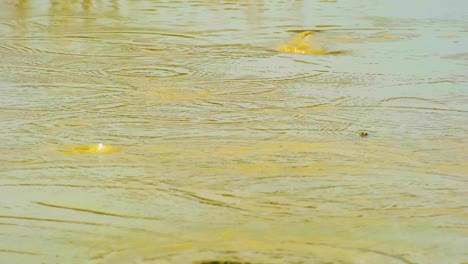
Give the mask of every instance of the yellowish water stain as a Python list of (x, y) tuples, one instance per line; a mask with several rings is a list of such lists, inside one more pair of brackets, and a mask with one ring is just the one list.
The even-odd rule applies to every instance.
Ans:
[(353, 42), (358, 40), (357, 38), (349, 37), (330, 37), (329, 39), (332, 41), (340, 43), (346, 43)]
[(191, 102), (199, 100), (205, 100), (212, 95), (209, 91), (190, 89), (182, 88), (166, 87), (163, 87), (150, 91), (144, 94), (147, 100), (155, 101), (159, 103), (166, 104), (173, 102)]
[(458, 38), (458, 36), (454, 35), (441, 35), (443, 36), (439, 36), (439, 38), (452, 39)]
[(393, 34), (380, 34), (378, 35), (371, 36), (367, 39), (369, 40), (372, 41), (393, 41), (400, 40), (404, 38), (404, 36), (397, 35)]
[[(108, 237), (82, 237), (87, 246), (98, 250), (103, 253), (96, 256), (100, 263), (137, 263), (144, 256), (148, 259), (161, 259), (161, 255), (167, 256), (167, 263), (271, 263), (265, 262), (265, 257), (271, 261), (269, 257), (260, 252), (274, 252), (279, 250), (288, 252), (290, 256), (314, 256), (321, 263), (357, 263), (364, 259), (366, 263), (410, 263), (398, 254), (410, 247), (409, 243), (402, 242), (394, 248), (395, 253), (386, 253), (386, 248), (381, 251), (371, 250), (375, 243), (361, 238), (359, 233), (349, 232), (348, 225), (357, 225), (377, 231), (381, 228), (392, 228), (394, 223), (385, 218), (361, 218), (357, 220), (346, 221), (331, 218), (321, 224), (325, 229), (317, 230), (317, 223), (298, 224), (294, 226), (286, 224), (282, 228), (279, 223), (274, 229), (262, 229), (241, 225), (231, 228), (221, 229), (202, 227), (193, 227), (188, 230), (192, 232), (179, 232), (178, 237), (179, 243), (170, 243), (164, 242), (163, 235), (157, 239), (153, 233), (138, 233), (118, 232), (116, 236)], [(293, 233), (304, 232), (307, 236), (288, 239)], [(342, 242), (343, 238), (354, 241), (352, 243)], [(288, 258), (284, 263), (291, 263), (292, 258)], [(250, 252), (257, 252), (260, 254), (254, 254)], [(306, 230), (315, 230), (314, 232)]]
[(412, 37), (413, 36), (405, 35), (401, 35), (386, 33), (387, 34), (378, 33), (380, 34), (376, 34), (368, 36), (331, 36), (327, 38), (327, 42), (328, 41), (336, 43), (347, 43), (364, 42), (368, 41), (383, 42), (395, 41), (407, 39)]
[(67, 146), (64, 151), (61, 151), (65, 154), (71, 155), (88, 154), (109, 154), (113, 153), (118, 152), (122, 149), (119, 147), (111, 146), (100, 143), (98, 144), (87, 145), (71, 146)]

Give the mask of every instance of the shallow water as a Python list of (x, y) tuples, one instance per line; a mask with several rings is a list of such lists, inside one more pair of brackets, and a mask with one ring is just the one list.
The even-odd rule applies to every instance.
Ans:
[[(468, 262), (467, 173), (468, 148), (467, 31), (466, 1), (404, 1), (400, 0), (332, 1), (165, 1), (66, 1), (0, 1), (0, 263), (205, 263), (209, 260), (257, 263), (460, 263)], [(313, 42), (296, 41), (303, 31), (314, 32)], [(317, 47), (327, 52), (295, 52)], [(277, 47), (298, 44), (302, 47), (285, 50)], [(367, 131), (368, 137), (359, 137), (361, 131)]]

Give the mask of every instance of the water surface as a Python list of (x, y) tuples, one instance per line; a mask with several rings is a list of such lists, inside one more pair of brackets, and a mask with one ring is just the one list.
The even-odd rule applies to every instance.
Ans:
[[(72, 1), (19, 0), (0, 2), (0, 263), (201, 263), (208, 260), (225, 260), (254, 263), (462, 263), (468, 262), (467, 173), (468, 92), (467, 87), (467, 4), (463, 0), (397, 1), (384, 0), (348, 1), (178, 1)], [(277, 50), (305, 31), (313, 32), (315, 40), (325, 52), (318, 54), (296, 54)], [(359, 131), (367, 131), (368, 137), (359, 137)]]

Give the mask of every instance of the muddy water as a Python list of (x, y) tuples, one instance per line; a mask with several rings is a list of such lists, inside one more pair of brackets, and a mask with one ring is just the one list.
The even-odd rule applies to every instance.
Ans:
[(463, 263), (468, 261), (467, 168), (468, 91), (467, 86), (467, 4), (463, 1), (278, 1), (79, 1), (0, 1), (0, 263), (216, 263), (221, 260), (233, 263)]

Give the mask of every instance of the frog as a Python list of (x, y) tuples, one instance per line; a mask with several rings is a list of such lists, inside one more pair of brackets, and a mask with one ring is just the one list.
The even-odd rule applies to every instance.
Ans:
[(317, 40), (315, 32), (311, 31), (305, 31), (300, 33), (297, 37), (289, 41), (287, 44), (277, 47), (277, 50), (281, 52), (299, 54), (312, 54), (317, 55), (324, 54), (328, 52), (323, 48), (321, 43)]
[(87, 145), (73, 146), (67, 146), (63, 152), (65, 154), (73, 155), (80, 154), (108, 154), (118, 152), (121, 150), (120, 147), (116, 147), (100, 143), (98, 144)]
[(361, 138), (364, 138), (368, 136), (368, 132), (366, 131), (359, 131), (358, 133)]

